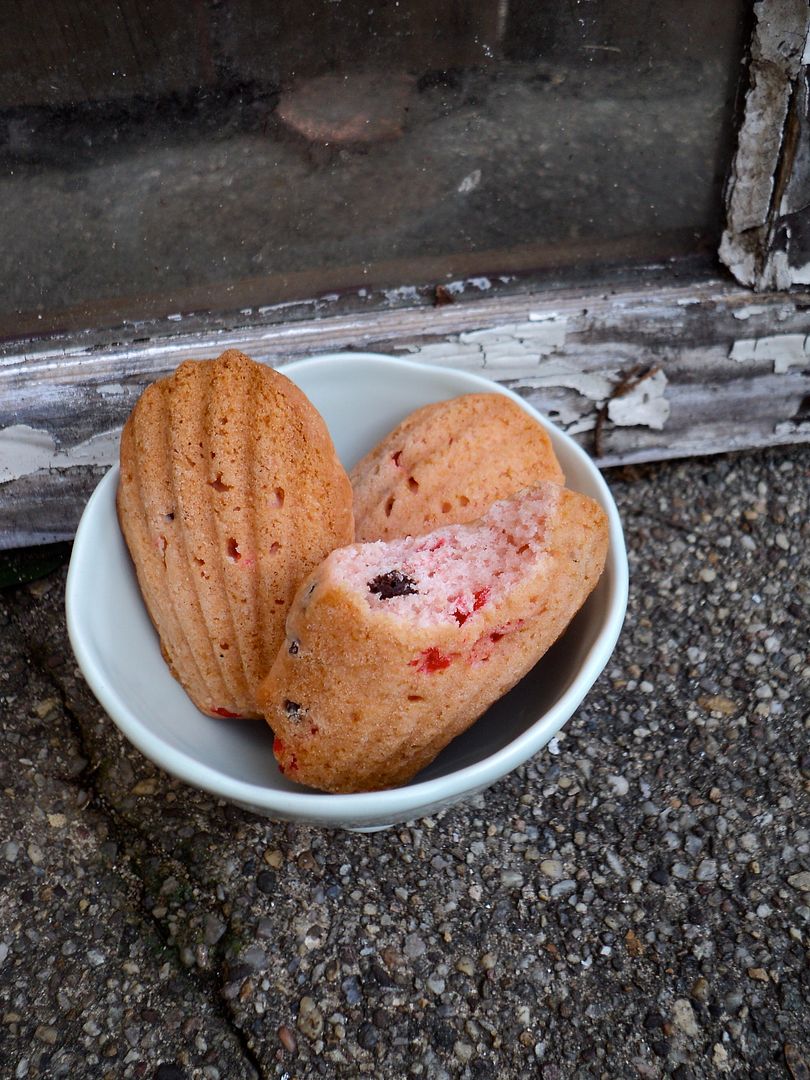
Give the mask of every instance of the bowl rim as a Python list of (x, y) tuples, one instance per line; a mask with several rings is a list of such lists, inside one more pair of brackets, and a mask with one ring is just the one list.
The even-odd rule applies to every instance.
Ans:
[(375, 353), (345, 352), (323, 354), (277, 366), (281, 373), (315, 372), (338, 361), (379, 364), (438, 375), (463, 376), (471, 392), (500, 392), (513, 399), (543, 425), (555, 441), (559, 440), (590, 474), (609, 521), (609, 589), (606, 618), (572, 682), (556, 702), (515, 739), (483, 759), (438, 777), (379, 791), (342, 794), (281, 790), (231, 778), (167, 745), (136, 714), (103, 675), (83, 631), (79, 589), (98, 553), (86, 540), (94, 527), (96, 512), (114, 496), (120, 467), (116, 463), (103, 477), (88, 500), (77, 529), (67, 577), (65, 599), (68, 634), (77, 662), (94, 695), (124, 736), (151, 761), (174, 776), (213, 795), (267, 812), (336, 826), (404, 814), (409, 811), (455, 799), (493, 784), (541, 749), (572, 715), (608, 662), (620, 634), (627, 607), (629, 579), (626, 549), (618, 510), (607, 485), (593, 461), (575, 441), (507, 387), (471, 372)]

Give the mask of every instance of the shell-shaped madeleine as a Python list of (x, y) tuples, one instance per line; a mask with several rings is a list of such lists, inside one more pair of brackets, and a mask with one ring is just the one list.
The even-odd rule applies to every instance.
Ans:
[(322, 418), (302, 392), (287, 378), (233, 350), (213, 361), (186, 361), (169, 377), (152, 384), (139, 399), (122, 432), (118, 514), (150, 617), (158, 632), (165, 661), (197, 706), (210, 715), (259, 717), (255, 690), (270, 668), (284, 638), (284, 622), (297, 585), (330, 551), (353, 540), (351, 489)]
[(500, 393), (470, 394), (426, 406), (410, 414), (351, 471), (357, 540), (364, 542), (424, 534), (444, 525), (473, 522), (494, 502), (543, 481), (564, 484), (564, 476), (545, 429), (512, 399)]
[(405, 783), (532, 669), (566, 627), (596, 585), (605, 565), (609, 536), (607, 514), (594, 500), (548, 482), (496, 503), (475, 523), (445, 526), (425, 536), (347, 546), (332, 552), (300, 586), (287, 619), (288, 646), (280, 651), (258, 694), (274, 736), (274, 753), (282, 771), (291, 780), (332, 792), (375, 790)]

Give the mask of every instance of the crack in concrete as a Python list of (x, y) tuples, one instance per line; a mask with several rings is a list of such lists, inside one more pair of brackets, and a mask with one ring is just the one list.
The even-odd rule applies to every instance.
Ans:
[[(132, 848), (132, 836), (149, 845), (155, 845), (155, 839), (138, 826), (126, 820), (97, 785), (96, 776), (102, 763), (93, 761), (94, 755), (90, 746), (80, 717), (71, 704), (68, 693), (57, 674), (42, 661), (40, 646), (24, 635), (24, 640), (38, 672), (53, 689), (58, 698), (65, 717), (76, 739), (80, 754), (87, 764), (71, 781), (90, 794), (88, 805), (104, 819), (115, 842), (127, 865), (116, 859), (114, 870), (125, 886), (137, 914), (152, 926), (163, 946), (171, 956), (176, 975), (185, 980), (207, 1003), (214, 1017), (221, 1021), (234, 1040), (249, 1070), (246, 1074), (247, 1080), (268, 1080), (270, 1074), (265, 1071), (246, 1032), (236, 1024), (232, 1015), (222, 1001), (216, 975), (221, 969), (224, 958), (221, 950), (217, 950), (214, 970), (209, 976), (199, 970), (186, 968), (180, 959), (178, 945), (172, 941), (164, 925), (146, 905), (147, 886), (141, 861)], [(190, 887), (200, 887), (191, 877), (185, 866), (160, 844), (160, 856), (172, 867), (172, 875), (181, 879)]]

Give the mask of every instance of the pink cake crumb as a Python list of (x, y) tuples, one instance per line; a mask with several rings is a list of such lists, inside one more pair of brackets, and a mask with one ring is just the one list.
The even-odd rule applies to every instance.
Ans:
[(425, 537), (373, 542), (342, 549), (330, 556), (330, 572), (334, 578), (358, 593), (372, 611), (388, 612), (423, 627), (452, 623), (461, 627), (487, 604), (499, 602), (525, 574), (527, 566), (545, 557), (544, 543), (545, 521), (555, 508), (559, 489), (548, 483), (541, 488), (530, 489), (514, 497), (494, 504), (478, 523), (446, 526)]

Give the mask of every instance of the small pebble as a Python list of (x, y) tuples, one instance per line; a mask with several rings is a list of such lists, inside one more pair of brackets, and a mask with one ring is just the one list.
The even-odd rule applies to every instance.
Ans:
[(508, 870), (501, 871), (501, 884), (508, 888), (517, 888), (522, 886), (524, 879), (522, 874), (516, 871)]
[(309, 996), (305, 996), (300, 1000), (297, 1021), (297, 1027), (308, 1039), (313, 1040), (319, 1038), (323, 1031), (324, 1023), (323, 1015), (313, 998)]
[(629, 784), (627, 780), (624, 776), (611, 774), (607, 776), (609, 784), (614, 794), (621, 797), (627, 794), (629, 790)]
[(453, 1050), (454, 1056), (462, 1065), (466, 1065), (472, 1058), (475, 1051), (474, 1047), (469, 1043), (459, 1040), (454, 1043)]
[(151, 796), (157, 793), (158, 787), (157, 780), (150, 778), (138, 782), (130, 789), (130, 794), (136, 796)]
[(288, 1025), (281, 1025), (277, 1032), (279, 1040), (286, 1051), (292, 1054), (296, 1053), (297, 1049), (297, 1042), (294, 1031)]
[(410, 959), (414, 959), (424, 954), (426, 950), (426, 946), (424, 941), (418, 934), (408, 934), (405, 940), (403, 951), (405, 955)]
[(695, 876), (698, 881), (707, 881), (714, 880), (717, 876), (718, 871), (716, 861), (712, 859), (705, 859), (699, 864), (695, 873)]
[(697, 1023), (693, 1007), (689, 1001), (685, 998), (675, 999), (672, 1008), (672, 1021), (676, 1028), (682, 1031), (687, 1035), (691, 1036), (695, 1036), (699, 1034), (699, 1027)]
[(559, 899), (568, 896), (576, 891), (577, 887), (576, 881), (569, 879), (564, 879), (551, 887), (550, 892), (550, 896), (555, 899)]

